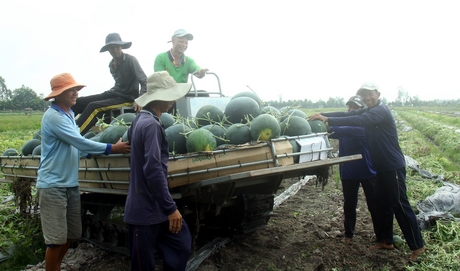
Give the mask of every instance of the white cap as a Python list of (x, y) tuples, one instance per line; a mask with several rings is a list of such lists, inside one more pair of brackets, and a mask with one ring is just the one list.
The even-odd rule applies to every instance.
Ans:
[(374, 90), (378, 92), (379, 90), (378, 86), (375, 83), (371, 82), (365, 82), (360, 88), (357, 92), (357, 95), (361, 95), (361, 93), (365, 90)]

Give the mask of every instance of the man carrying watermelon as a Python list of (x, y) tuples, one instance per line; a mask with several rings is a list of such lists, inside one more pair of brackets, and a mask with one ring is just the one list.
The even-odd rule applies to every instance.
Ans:
[(178, 83), (164, 70), (150, 75), (147, 80), (147, 92), (134, 101), (143, 108), (137, 115), (128, 131), (128, 139), (131, 145), (130, 163), (131, 167), (129, 188), (125, 206), (124, 220), (128, 226), (128, 233), (131, 262), (131, 270), (155, 270), (155, 250), (163, 261), (163, 270), (185, 270), (191, 250), (191, 235), (188, 227), (170, 194), (167, 179), (169, 152), (169, 148), (165, 132), (160, 120), (161, 115), (169, 110), (176, 100), (184, 96), (191, 88), (191, 83)]
[[(76, 104), (72, 108), (76, 115), (81, 114), (76, 121), (82, 135), (86, 134), (96, 123), (98, 117), (102, 117), (103, 112), (119, 108), (125, 106), (129, 106), (133, 105), (133, 101), (141, 95), (146, 92), (146, 76), (137, 59), (131, 55), (123, 53), (122, 49), (126, 49), (131, 47), (132, 42), (128, 42), (122, 41), (119, 33), (112, 33), (107, 35), (106, 39), (106, 43), (99, 51), (104, 52), (109, 51), (113, 58), (109, 64), (109, 69), (115, 81), (114, 85), (111, 89), (99, 94), (82, 97), (78, 99)], [(139, 110), (134, 103), (135, 111)]]
[(379, 100), (380, 94), (377, 86), (373, 83), (364, 83), (357, 92), (368, 108), (347, 112), (318, 113), (309, 117), (309, 119), (319, 119), (331, 126), (365, 126), (366, 136), (373, 166), (377, 173), (374, 197), (375, 203), (376, 219), (375, 223), (378, 227), (376, 235), (378, 243), (370, 248), (371, 250), (388, 249), (394, 249), (393, 230), (393, 217), (395, 216), (407, 243), (412, 251), (409, 260), (414, 262), (422, 252), (426, 249), (415, 214), (407, 198), (406, 179), (406, 166), (404, 156), (399, 145), (396, 125), (390, 109)]
[[(358, 195), (359, 187), (362, 186), (366, 199), (368, 209), (371, 215), (374, 226), (374, 232), (377, 232), (376, 217), (373, 198), (375, 183), (375, 179), (376, 173), (372, 165), (366, 139), (366, 135), (364, 127), (358, 126), (328, 126), (329, 138), (339, 139), (339, 156), (345, 156), (357, 154), (361, 154), (363, 158), (358, 160), (340, 164), (340, 175), (344, 199), (344, 224), (345, 232), (344, 243), (350, 243), (353, 237), (356, 223), (356, 209), (358, 201)], [(346, 104), (349, 112), (361, 109), (366, 107), (360, 96), (356, 95), (351, 97)]]

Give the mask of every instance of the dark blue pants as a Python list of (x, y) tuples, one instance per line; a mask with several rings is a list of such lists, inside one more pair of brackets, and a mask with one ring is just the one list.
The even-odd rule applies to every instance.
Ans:
[(176, 234), (169, 232), (169, 221), (153, 225), (134, 225), (128, 224), (129, 243), (131, 259), (130, 271), (150, 271), (155, 270), (155, 250), (163, 261), (163, 270), (168, 271), (181, 271), (185, 270), (191, 251), (192, 241), (188, 226), (184, 220), (182, 220), (182, 229)]
[(375, 181), (376, 183), (375, 177), (370, 179), (356, 180), (354, 179), (342, 180), (342, 187), (344, 198), (344, 212), (345, 220), (344, 218), (345, 237), (353, 238), (356, 222), (356, 209), (358, 201), (358, 194), (360, 185), (362, 186), (366, 199), (368, 209), (371, 215), (374, 227), (374, 231), (376, 232), (376, 228), (378, 225), (374, 222), (376, 221), (375, 212), (375, 205), (373, 197), (374, 195)]
[(420, 229), (414, 212), (408, 200), (406, 193), (406, 167), (395, 170), (386, 172), (377, 172), (377, 179), (374, 196), (376, 201), (377, 221), (379, 224), (379, 231), (377, 234), (377, 240), (382, 243), (393, 244), (393, 216), (395, 216), (401, 230), (410, 249), (414, 250), (422, 248), (424, 244)]

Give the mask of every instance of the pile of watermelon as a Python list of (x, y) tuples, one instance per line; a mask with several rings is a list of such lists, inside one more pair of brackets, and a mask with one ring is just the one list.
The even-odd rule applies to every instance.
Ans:
[[(326, 132), (326, 127), (324, 123), (318, 120), (312, 121), (307, 120), (307, 115), (299, 109), (292, 107), (286, 107), (279, 109), (268, 105), (264, 106), (259, 96), (255, 92), (245, 91), (234, 95), (223, 111), (213, 105), (205, 105), (198, 110), (195, 116), (184, 117), (163, 113), (160, 119), (165, 129), (171, 155), (178, 155), (196, 152), (208, 152), (220, 147), (224, 147), (229, 144), (236, 145), (260, 141), (266, 141), (283, 136), (298, 136)], [(123, 141), (128, 141), (127, 130), (136, 116), (136, 113), (123, 113), (116, 118), (100, 132), (88, 132), (84, 137), (94, 141), (115, 144), (121, 137)], [(38, 132), (33, 138), (24, 144), (20, 153), (15, 150), (9, 149), (2, 155), (40, 155), (41, 136)], [(291, 140), (291, 144), (296, 148), (295, 140)]]
[[(169, 151), (174, 155), (194, 152), (211, 151), (219, 147), (224, 147), (228, 144), (235, 145), (243, 144), (251, 142), (266, 141), (283, 136), (299, 136), (314, 133), (326, 132), (326, 127), (324, 123), (320, 121), (308, 121), (305, 113), (299, 109), (291, 107), (287, 107), (279, 109), (268, 105), (264, 106), (258, 95), (253, 92), (248, 91), (239, 93), (232, 98), (223, 111), (213, 105), (205, 105), (198, 110), (195, 116), (184, 119), (176, 118), (174, 123), (165, 129), (169, 144)], [(290, 144), (295, 144), (294, 139)]]

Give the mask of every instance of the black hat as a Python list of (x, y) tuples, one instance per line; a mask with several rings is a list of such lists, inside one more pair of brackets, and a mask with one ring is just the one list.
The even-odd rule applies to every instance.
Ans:
[(366, 107), (366, 106), (363, 102), (360, 96), (356, 95), (357, 96), (352, 96), (348, 101), (346, 104), (347, 106), (351, 103), (353, 103), (362, 108)]
[(132, 44), (132, 42), (126, 42), (122, 41), (120, 35), (117, 33), (111, 33), (107, 35), (106, 40), (106, 44), (101, 48), (100, 52), (104, 52), (108, 50), (108, 46), (112, 45), (113, 44), (117, 45), (121, 45), (121, 48), (124, 49), (130, 48)]

